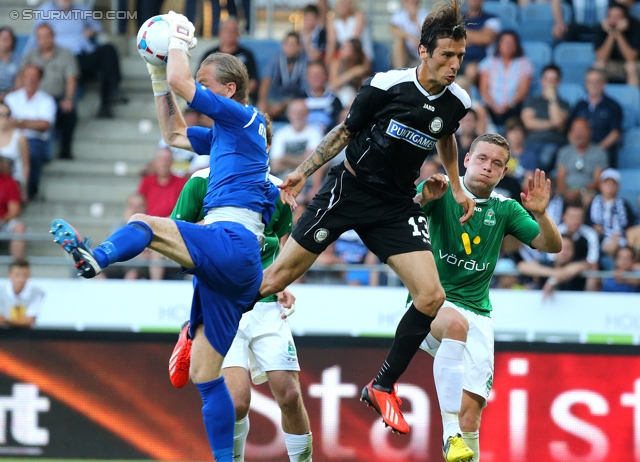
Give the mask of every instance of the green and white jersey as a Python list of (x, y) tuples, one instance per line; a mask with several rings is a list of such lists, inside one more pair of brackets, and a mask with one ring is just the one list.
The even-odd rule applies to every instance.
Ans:
[[(464, 187), (464, 178), (460, 179), (466, 193), (476, 200), (475, 214), (465, 225), (461, 225), (459, 220), (463, 213), (463, 209), (455, 200), (449, 187), (442, 198), (427, 203), (422, 210), (427, 215), (429, 232), (435, 260), (440, 280), (445, 291), (447, 300), (481, 315), (489, 316), (492, 308), (489, 296), (489, 288), (504, 236), (509, 234), (528, 245), (540, 233), (538, 224), (518, 202), (493, 192), (488, 199), (477, 198)], [(422, 190), (422, 183), (418, 187), (418, 193)]]
[[(182, 190), (170, 218), (188, 222), (196, 223), (204, 219), (203, 201), (206, 195), (209, 178), (209, 167), (195, 172), (185, 185)], [(261, 252), (261, 259), (264, 270), (276, 259), (280, 249), (280, 237), (290, 233), (293, 225), (291, 208), (278, 198), (276, 204), (276, 209), (270, 221), (264, 230), (265, 240)], [(271, 302), (277, 300), (277, 296), (273, 295), (265, 298), (260, 302)], [(270, 180), (277, 185), (283, 182), (270, 174)]]

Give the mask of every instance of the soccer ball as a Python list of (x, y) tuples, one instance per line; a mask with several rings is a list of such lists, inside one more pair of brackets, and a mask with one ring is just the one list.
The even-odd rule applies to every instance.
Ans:
[(168, 49), (171, 33), (169, 22), (165, 19), (163, 15), (158, 15), (147, 20), (140, 28), (137, 35), (137, 48), (139, 53), (145, 61), (155, 66), (166, 66), (168, 55)]

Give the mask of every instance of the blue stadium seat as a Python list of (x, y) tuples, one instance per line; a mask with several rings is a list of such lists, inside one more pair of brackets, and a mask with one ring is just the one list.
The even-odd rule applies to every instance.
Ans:
[(29, 35), (25, 34), (16, 34), (16, 45), (15, 50), (18, 54), (22, 54), (22, 52), (24, 48), (25, 47), (29, 37)]
[(484, 12), (497, 16), (501, 20), (502, 29), (516, 29), (518, 24), (518, 6), (514, 3), (492, 2), (483, 2), (482, 8)]
[(538, 94), (540, 90), (539, 80), (541, 72), (544, 67), (552, 62), (552, 51), (551, 47), (548, 43), (539, 41), (523, 41), (522, 46), (526, 57), (530, 60), (534, 67), (534, 74), (532, 84), (530, 91), (531, 94)]
[(633, 145), (640, 151), (640, 127), (635, 127), (628, 130), (624, 133), (623, 143), (625, 146), (629, 145)]
[(390, 64), (391, 60), (390, 55), (390, 49), (385, 43), (374, 41), (373, 45), (374, 51), (374, 60), (372, 64), (373, 70), (374, 73), (381, 72), (387, 72), (390, 68)]
[(635, 169), (640, 170), (640, 144), (636, 145), (629, 145), (625, 144), (623, 148), (618, 152), (618, 168), (623, 169)]
[[(549, 24), (553, 25), (554, 21), (553, 13), (552, 11), (550, 2), (531, 2), (520, 8), (520, 23), (525, 24), (531, 22), (535, 22), (539, 24)], [(564, 2), (562, 5), (564, 21), (568, 24), (572, 23), (572, 7)]]
[(638, 210), (638, 199), (640, 195), (640, 168), (621, 168), (619, 171), (621, 175), (621, 184), (620, 195), (629, 202), (637, 216)]
[(623, 112), (623, 128), (626, 130), (639, 125), (640, 111), (640, 89), (624, 84), (607, 84), (604, 91), (609, 96), (618, 102), (622, 106)]
[(584, 98), (586, 94), (583, 84), (573, 83), (564, 83), (564, 82), (559, 85), (558, 92), (559, 96), (570, 104), (573, 109), (576, 103)]
[(240, 40), (240, 44), (250, 50), (253, 54), (256, 61), (257, 70), (259, 78), (263, 77), (264, 70), (266, 66), (272, 58), (274, 56), (281, 50), (281, 45), (280, 41), (273, 39), (262, 39), (242, 38)]
[(563, 81), (567, 83), (573, 83), (584, 84), (584, 75), (586, 71), (592, 64), (595, 60), (595, 55), (592, 43), (572, 42), (561, 42), (553, 49), (553, 61), (561, 68), (563, 75)]
[(640, 20), (640, 3), (636, 2), (630, 9), (629, 11), (630, 15)]

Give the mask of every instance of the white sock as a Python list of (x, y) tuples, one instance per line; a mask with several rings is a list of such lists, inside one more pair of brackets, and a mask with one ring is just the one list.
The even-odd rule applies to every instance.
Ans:
[(311, 432), (301, 435), (291, 434), (285, 433), (285, 442), (290, 461), (291, 462), (312, 462), (312, 433)]
[(234, 428), (234, 447), (233, 445), (234, 462), (244, 462), (244, 453), (246, 442), (248, 435), (250, 427), (249, 417), (248, 415), (241, 419), (236, 421)]
[(434, 360), (433, 370), (438, 399), (443, 421), (443, 443), (447, 441), (448, 437), (453, 436), (460, 432), (458, 417), (460, 410), (463, 390), (464, 364), (464, 354), (465, 342), (444, 338), (442, 341)]
[(425, 342), (429, 349), (437, 349), (440, 347), (441, 343), (430, 333), (429, 333), (426, 338)]
[(474, 452), (473, 462), (480, 462), (479, 437), (479, 430), (474, 432), (462, 432), (462, 437), (467, 446)]

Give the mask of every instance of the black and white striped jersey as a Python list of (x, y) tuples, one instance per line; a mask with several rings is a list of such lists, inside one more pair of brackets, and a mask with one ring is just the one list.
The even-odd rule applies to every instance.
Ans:
[(415, 194), (414, 181), (418, 178), (419, 170), (427, 156), (441, 137), (455, 132), (470, 106), (470, 96), (454, 82), (438, 94), (431, 95), (417, 82), (417, 68), (410, 68), (378, 73), (364, 83), (353, 103), (345, 122), (349, 130), (357, 133), (346, 149), (346, 156), (358, 179), (387, 195), (407, 197)]

